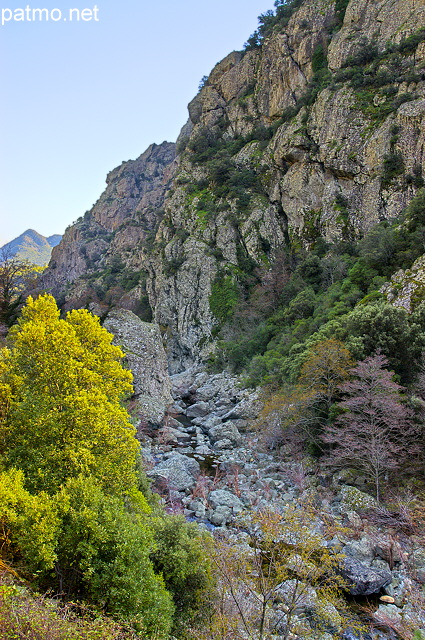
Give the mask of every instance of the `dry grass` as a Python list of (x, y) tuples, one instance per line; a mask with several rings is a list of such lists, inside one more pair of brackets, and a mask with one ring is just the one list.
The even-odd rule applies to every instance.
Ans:
[(0, 576), (0, 637), (5, 640), (130, 640), (141, 636), (136, 636), (133, 632), (80, 604), (70, 603), (62, 604), (47, 597), (33, 593), (20, 581), (13, 579), (11, 572), (2, 572)]

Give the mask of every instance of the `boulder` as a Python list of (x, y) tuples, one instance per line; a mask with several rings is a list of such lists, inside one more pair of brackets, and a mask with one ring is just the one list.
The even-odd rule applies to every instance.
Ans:
[(372, 508), (377, 505), (375, 498), (361, 491), (354, 486), (344, 485), (340, 491), (340, 509), (343, 514), (349, 511), (360, 511)]
[(194, 404), (188, 407), (186, 411), (186, 415), (191, 418), (197, 418), (207, 416), (210, 412), (210, 408), (208, 403), (202, 401)]
[(212, 508), (215, 509), (220, 506), (224, 506), (230, 508), (234, 514), (241, 512), (244, 508), (242, 503), (240, 499), (235, 495), (229, 491), (220, 489), (211, 492), (208, 497), (208, 500)]
[(172, 453), (167, 459), (162, 461), (153, 469), (147, 472), (148, 476), (158, 481), (162, 480), (166, 482), (169, 487), (178, 491), (183, 491), (187, 489), (191, 489), (196, 483), (196, 479), (200, 472), (200, 464), (194, 459), (179, 453)]
[(341, 569), (341, 574), (347, 581), (350, 595), (370, 595), (374, 593), (378, 593), (382, 588), (390, 584), (392, 580), (392, 576), (391, 572), (380, 569), (372, 568), (363, 564), (354, 558), (347, 555), (343, 561), (343, 565)]
[(411, 555), (409, 559), (409, 563), (412, 569), (412, 572), (415, 579), (422, 584), (425, 584), (425, 550), (422, 548), (417, 548)]
[(235, 425), (230, 421), (226, 421), (228, 422), (218, 424), (210, 429), (209, 428), (208, 434), (212, 442), (216, 443), (222, 440), (228, 440), (235, 446), (240, 445), (242, 440), (241, 435)]
[(197, 418), (192, 422), (195, 424), (201, 426), (204, 431), (208, 431), (214, 427), (222, 423), (221, 418), (215, 414), (211, 414), (206, 417)]
[(160, 424), (169, 406), (173, 401), (171, 394), (171, 382), (168, 372), (167, 360), (161, 337), (160, 329), (157, 325), (141, 321), (139, 317), (127, 309), (114, 309), (108, 314), (103, 326), (114, 335), (113, 343), (120, 346), (125, 354), (124, 364), (133, 372), (134, 396), (137, 402), (135, 411), (141, 418), (150, 423), (156, 425)]
[(223, 526), (227, 524), (231, 520), (233, 516), (232, 509), (224, 505), (219, 505), (215, 510), (209, 513), (209, 518), (210, 522), (216, 526)]
[(367, 536), (363, 536), (358, 540), (351, 540), (342, 548), (342, 552), (344, 555), (352, 557), (361, 562), (365, 564), (370, 565), (375, 556), (375, 544), (373, 540)]
[(227, 438), (225, 438), (218, 441), (214, 444), (214, 450), (217, 451), (223, 451), (231, 449), (233, 449), (233, 445), (232, 441)]
[(247, 397), (242, 400), (229, 411), (224, 417), (224, 419), (238, 419), (251, 420), (257, 418), (263, 407), (263, 403), (259, 399), (257, 394), (253, 393)]

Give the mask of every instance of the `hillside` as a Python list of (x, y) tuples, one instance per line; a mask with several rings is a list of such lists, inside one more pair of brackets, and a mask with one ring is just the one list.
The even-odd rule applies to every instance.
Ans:
[(37, 265), (42, 266), (46, 265), (50, 259), (53, 247), (57, 246), (61, 240), (62, 236), (57, 234), (47, 237), (43, 236), (33, 229), (28, 229), (18, 237), (4, 245), (1, 249), (9, 255), (18, 257), (23, 260), (27, 260)]

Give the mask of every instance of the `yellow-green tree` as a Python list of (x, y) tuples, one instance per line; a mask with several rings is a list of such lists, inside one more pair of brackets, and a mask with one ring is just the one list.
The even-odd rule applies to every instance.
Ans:
[(132, 390), (131, 374), (121, 366), (122, 350), (111, 344), (112, 336), (85, 310), (72, 311), (62, 320), (53, 296), (45, 295), (34, 300), (30, 297), (18, 323), (9, 334), (10, 346), (0, 352), (0, 561), (6, 565), (17, 560), (36, 574), (43, 587), (52, 588), (61, 595), (83, 598), (131, 624), (146, 636), (159, 640), (168, 638), (173, 621), (174, 607), (172, 597), (153, 565), (150, 555), (156, 551), (155, 534), (151, 524), (151, 510), (143, 494), (138, 490), (139, 478), (135, 468), (140, 449), (129, 416), (119, 401)]
[(120, 494), (132, 492), (136, 486), (135, 466), (139, 446), (134, 436), (135, 431), (119, 401), (131, 392), (131, 373), (123, 369), (120, 361), (123, 355), (121, 349), (111, 344), (112, 337), (100, 324), (98, 319), (85, 310), (73, 310), (62, 320), (54, 298), (48, 294), (34, 300), (30, 297), (18, 323), (10, 332), (10, 350), (3, 350), (1, 364), (2, 369), (1, 392), (9, 399), (6, 416), (0, 426), (0, 447), (6, 466), (13, 466), (24, 470), (28, 490), (43, 490), (54, 494), (68, 477), (92, 476), (99, 480), (107, 493)]
[(339, 395), (339, 386), (350, 377), (350, 370), (355, 364), (349, 351), (341, 341), (331, 338), (319, 342), (310, 349), (307, 355), (307, 358), (302, 366), (300, 374), (299, 383), (310, 391), (329, 408)]

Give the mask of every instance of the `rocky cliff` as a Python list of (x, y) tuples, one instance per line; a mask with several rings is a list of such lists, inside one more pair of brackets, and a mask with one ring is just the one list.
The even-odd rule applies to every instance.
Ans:
[(265, 279), (284, 248), (312, 245), (319, 238), (348, 241), (357, 238), (378, 221), (398, 215), (423, 184), (425, 133), (425, 30), (425, 2), (421, 0), (350, 0), (292, 0), (261, 22), (262, 27), (243, 52), (233, 52), (217, 65), (189, 107), (189, 119), (176, 144), (152, 145), (139, 159), (123, 164), (108, 175), (107, 188), (91, 211), (67, 230), (61, 244), (56, 249), (40, 286), (53, 292), (67, 308), (89, 304), (100, 314), (117, 305), (136, 312), (144, 320), (154, 319), (162, 328), (172, 373), (183, 369), (209, 352), (219, 327), (227, 320), (235, 299), (245, 293), (249, 278)]

